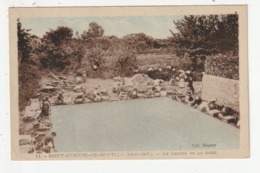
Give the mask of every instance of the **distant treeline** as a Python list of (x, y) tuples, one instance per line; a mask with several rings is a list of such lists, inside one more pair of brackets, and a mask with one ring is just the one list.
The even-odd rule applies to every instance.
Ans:
[[(97, 77), (103, 77), (98, 75), (100, 71), (108, 69), (103, 69), (105, 61), (104, 57), (109, 56), (113, 58), (114, 65), (109, 68), (116, 69), (114, 75), (122, 74), (120, 76), (131, 75), (130, 71), (138, 69), (137, 56), (141, 54), (164, 54), (177, 56), (180, 58), (188, 59), (191, 63), (190, 68), (195, 71), (204, 71), (204, 63), (206, 56), (220, 53), (224, 54), (228, 52), (237, 55), (238, 53), (238, 14), (231, 14), (229, 15), (203, 15), (197, 16), (189, 15), (178, 21), (173, 21), (173, 27), (176, 27), (178, 32), (174, 33), (170, 30), (173, 36), (163, 39), (156, 39), (143, 33), (135, 33), (129, 34), (121, 38), (114, 36), (107, 36), (102, 26), (94, 22), (90, 23), (88, 28), (81, 34), (77, 33), (73, 36), (73, 31), (70, 27), (60, 26), (53, 30), (46, 31), (42, 38), (30, 34), (30, 29), (23, 28), (19, 18), (17, 22), (18, 50), (19, 70), (19, 96), (21, 108), (28, 101), (37, 86), (40, 73), (47, 70), (73, 72), (77, 70), (88, 67), (93, 73), (97, 72)], [(165, 28), (165, 32), (169, 32), (169, 28)]]

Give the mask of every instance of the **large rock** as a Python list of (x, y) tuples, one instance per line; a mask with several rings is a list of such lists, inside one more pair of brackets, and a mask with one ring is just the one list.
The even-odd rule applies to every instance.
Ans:
[(138, 74), (134, 75), (131, 79), (130, 77), (130, 80), (133, 84), (146, 83), (153, 81), (152, 79), (147, 76), (149, 75), (143, 74)]
[(81, 76), (78, 76), (75, 78), (77, 84), (78, 83), (82, 83), (82, 81), (83, 81)]
[(116, 82), (118, 82), (122, 81), (122, 77), (118, 76), (116, 77), (115, 77), (112, 79)]
[(86, 89), (85, 86), (80, 85), (76, 85), (73, 89), (74, 92), (81, 92), (85, 90)]
[(135, 88), (137, 88), (138, 92), (143, 93), (147, 92), (151, 87), (147, 85), (139, 85)]

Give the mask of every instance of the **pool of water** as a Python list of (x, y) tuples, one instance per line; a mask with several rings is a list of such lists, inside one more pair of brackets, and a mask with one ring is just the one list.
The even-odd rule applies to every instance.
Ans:
[[(239, 149), (239, 129), (220, 121), (197, 110), (189, 107), (181, 103), (173, 101), (169, 98), (154, 98), (152, 99), (142, 99), (123, 101), (95, 103), (78, 105), (52, 106), (52, 115), (53, 129), (57, 134), (55, 141), (55, 147), (58, 152), (81, 152), (110, 151), (140, 151), (173, 150), (216, 149)], [(202, 144), (216, 144), (215, 148), (202, 148)], [(196, 145), (201, 147), (193, 147)]]

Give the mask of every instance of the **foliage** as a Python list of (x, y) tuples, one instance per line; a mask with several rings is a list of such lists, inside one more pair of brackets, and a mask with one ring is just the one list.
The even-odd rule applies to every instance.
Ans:
[(207, 16), (196, 16), (190, 15), (192, 16), (185, 16), (183, 20), (178, 21), (174, 21), (176, 28), (179, 32), (177, 33), (171, 33), (173, 34), (173, 38), (172, 39), (173, 43), (179, 47), (181, 52), (177, 52), (183, 54), (184, 52), (188, 52), (191, 56), (197, 54), (196, 50), (198, 51), (202, 51), (207, 54), (207, 49), (212, 49), (212, 44), (211, 39), (213, 38), (217, 31), (218, 16), (213, 15)]
[(216, 36), (216, 40), (218, 40), (218, 44), (217, 45), (223, 52), (224, 53), (231, 51), (236, 55), (238, 54), (238, 15), (236, 14), (232, 14), (234, 15), (222, 15), (221, 20), (219, 23), (218, 28), (218, 32)]
[(67, 66), (71, 65), (71, 60), (70, 58), (72, 54), (77, 54), (76, 52), (74, 53), (74, 50), (75, 46), (72, 42), (73, 30), (67, 27), (60, 26), (55, 30), (51, 30), (44, 35), (43, 38), (43, 42), (42, 49), (45, 53), (45, 57), (42, 57), (41, 62), (44, 67), (53, 68), (61, 70), (65, 69)]
[(19, 69), (19, 94), (23, 95), (24, 97), (25, 98), (20, 97), (20, 100), (23, 101), (29, 101), (29, 98), (33, 95), (34, 91), (34, 90), (38, 85), (38, 81), (39, 75), (36, 73), (35, 72), (37, 71), (37, 67), (29, 64), (27, 63), (22, 63), (24, 64), (20, 64)]
[(176, 28), (179, 32), (174, 34), (171, 30), (173, 36), (171, 39), (173, 45), (177, 47), (177, 54), (181, 56), (187, 56), (193, 61), (193, 66), (196, 70), (197, 66), (196, 61), (202, 57), (208, 55), (212, 55), (216, 54), (220, 52), (224, 53), (228, 52), (233, 51), (234, 54), (237, 54), (238, 48), (238, 14), (230, 14), (228, 15), (224, 15), (220, 16), (216, 15), (212, 15), (204, 16), (206, 15), (197, 16), (191, 15), (189, 16), (185, 16), (182, 20), (174, 21)]
[(18, 56), (19, 64), (18, 68), (19, 93), (19, 107), (20, 109), (24, 109), (27, 103), (33, 95), (35, 90), (38, 86), (38, 82), (39, 74), (37, 73), (38, 67), (37, 65), (40, 65), (36, 62), (38, 62), (37, 57), (36, 55), (32, 53), (32, 48), (30, 45), (32, 40), (32, 36), (29, 32), (30, 30), (23, 29), (20, 21), (18, 18), (17, 22), (17, 26), (18, 46)]
[[(231, 51), (236, 55), (238, 51), (238, 15), (234, 14), (229, 15), (185, 16), (182, 20), (174, 21), (178, 33), (172, 33), (172, 37), (168, 39), (155, 39), (143, 33), (135, 33), (129, 34), (121, 38), (114, 36), (106, 36), (103, 27), (97, 23), (91, 22), (86, 30), (81, 35), (77, 32), (75, 37), (73, 37), (73, 29), (61, 25), (54, 30), (48, 30), (42, 38), (30, 35), (29, 30), (23, 29), (19, 19), (17, 24), (18, 32), (18, 44), (19, 70), (21, 70), (19, 76), (21, 83), (29, 83), (35, 85), (37, 82), (37, 77), (30, 74), (41, 67), (43, 70), (66, 71), (74, 72), (80, 69), (88, 72), (88, 75), (92, 77), (102, 77), (107, 76), (112, 77), (116, 75), (130, 76), (133, 75), (135, 70), (139, 72), (147, 73), (148, 66), (155, 65), (155, 69), (164, 68), (168, 65), (176, 68), (176, 70), (193, 70), (193, 74), (197, 74), (196, 80), (200, 80), (200, 75), (204, 68), (205, 60), (213, 57), (220, 52), (224, 54)], [(167, 80), (171, 77), (172, 73), (164, 70), (161, 72), (155, 70), (156, 76)], [(208, 72), (214, 74), (218, 74), (218, 70), (207, 67)], [(177, 53), (177, 57), (172, 57)], [(27, 78), (22, 75), (27, 75)]]
[(103, 58), (103, 52), (101, 48), (97, 46), (98, 47), (93, 47), (87, 50), (85, 54), (85, 57), (89, 62), (91, 66), (92, 70), (96, 71), (97, 70), (98, 70), (100, 66), (103, 62), (104, 61)]
[(103, 26), (101, 26), (95, 22), (91, 22), (89, 25), (89, 27), (88, 31), (84, 31), (81, 36), (83, 40), (94, 40), (103, 36), (104, 32), (104, 29), (101, 27)]
[(30, 29), (26, 29), (22, 28), (22, 25), (19, 18), (17, 21), (17, 29), (18, 45), (18, 49), (19, 61), (24, 62), (29, 60), (29, 54), (31, 50), (30, 42), (31, 40), (31, 34), (29, 33)]
[(89, 24), (89, 28), (88, 30), (83, 32), (81, 35), (82, 44), (84, 44), (85, 45), (84, 56), (83, 58), (89, 62), (90, 66), (93, 71), (98, 71), (101, 65), (104, 61), (103, 57), (106, 52), (109, 48), (110, 46), (110, 42), (109, 38), (105, 37), (104, 34), (104, 29), (98, 24), (94, 22), (92, 22)]
[(48, 42), (46, 43), (53, 44), (55, 45), (53, 46), (59, 46), (65, 42), (70, 40), (71, 38), (72, 40), (73, 33), (72, 29), (67, 27), (61, 26), (60, 26), (55, 30), (51, 30), (44, 35), (43, 38), (43, 39)]
[(148, 36), (143, 33), (138, 33), (134, 34), (130, 34), (123, 37), (122, 39), (126, 46), (130, 49), (136, 52), (137, 53), (143, 53), (147, 51), (149, 49), (153, 48), (154, 40), (152, 37)]
[(136, 66), (136, 54), (133, 50), (126, 46), (122, 45), (122, 47), (117, 51), (116, 56), (116, 64), (115, 62), (116, 68), (114, 68), (118, 71), (121, 76), (133, 74), (134, 70), (134, 69), (138, 68)]
[(212, 55), (208, 57), (205, 63), (205, 70), (206, 74), (217, 76), (230, 79), (239, 80), (239, 60), (238, 56), (233, 56), (232, 54), (222, 55), (224, 54), (219, 54), (217, 55)]
[(70, 64), (75, 66), (75, 68), (79, 68), (81, 67), (84, 56), (84, 47), (80, 40), (76, 39), (72, 39), (70, 42), (69, 48), (69, 52), (68, 53), (70, 57)]

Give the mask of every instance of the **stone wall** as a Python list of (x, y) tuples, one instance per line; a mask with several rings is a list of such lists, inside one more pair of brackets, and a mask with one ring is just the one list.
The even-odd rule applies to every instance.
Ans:
[(203, 73), (203, 77), (202, 84), (203, 82), (202, 94), (202, 98), (205, 100), (217, 99), (217, 103), (223, 105), (221, 104), (232, 107), (235, 110), (239, 112), (239, 81), (215, 76), (204, 74)]

